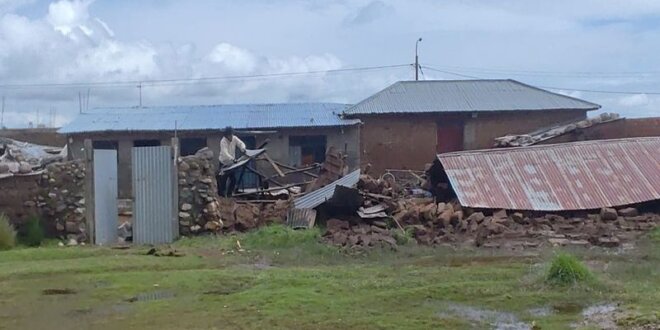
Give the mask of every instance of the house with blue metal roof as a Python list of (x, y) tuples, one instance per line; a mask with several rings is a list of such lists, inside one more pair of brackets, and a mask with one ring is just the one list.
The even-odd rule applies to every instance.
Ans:
[(345, 108), (344, 119), (360, 119), (363, 123), (360, 129), (360, 159), (363, 165), (369, 163), (374, 173), (382, 173), (387, 169), (409, 169), (420, 170), (438, 153), (465, 150), (491, 148), (495, 138), (509, 134), (520, 134), (556, 124), (585, 119), (588, 111), (599, 109), (599, 105), (580, 99), (556, 93), (509, 79), (499, 80), (446, 80), (424, 81), (400, 81), (352, 106)]
[(324, 161), (326, 149), (333, 146), (347, 155), (347, 163), (351, 169), (359, 166), (359, 119), (348, 119), (340, 116), (351, 105), (335, 103), (281, 103), (277, 104), (234, 104), (195, 106), (176, 106), (101, 108), (90, 110), (80, 114), (71, 122), (61, 128), (58, 132), (67, 136), (69, 153), (72, 158), (82, 158), (84, 140), (90, 139), (95, 149), (114, 149), (118, 150), (119, 192), (120, 198), (130, 198), (131, 148), (135, 146), (149, 146), (168, 145), (175, 134), (179, 139), (181, 156), (190, 155), (205, 147), (212, 149), (217, 159), (223, 129), (231, 125), (249, 148), (254, 148), (268, 139), (268, 154), (274, 160), (294, 166), (300, 166)]

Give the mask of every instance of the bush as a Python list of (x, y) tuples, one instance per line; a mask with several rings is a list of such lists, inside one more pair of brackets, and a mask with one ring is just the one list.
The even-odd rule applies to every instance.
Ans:
[(582, 282), (593, 280), (594, 276), (584, 264), (574, 256), (566, 253), (558, 253), (553, 259), (546, 278), (546, 281), (552, 284), (563, 285), (575, 284)]
[(4, 214), (0, 214), (0, 250), (8, 250), (14, 247), (16, 238), (16, 232), (13, 227), (10, 223), (8, 217)]
[(45, 235), (41, 223), (40, 219), (36, 216), (31, 216), (21, 230), (19, 232), (19, 242), (24, 245), (32, 247), (40, 246), (43, 240)]
[(391, 229), (390, 231), (392, 235), (392, 236), (396, 241), (398, 245), (406, 245), (410, 243), (415, 241), (413, 237), (413, 233), (412, 230), (406, 229), (404, 233), (399, 229)]

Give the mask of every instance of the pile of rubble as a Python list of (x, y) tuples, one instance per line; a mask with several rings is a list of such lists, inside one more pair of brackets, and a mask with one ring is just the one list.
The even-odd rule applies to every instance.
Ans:
[(529, 146), (548, 139), (571, 132), (576, 130), (590, 127), (594, 125), (600, 124), (616, 120), (620, 118), (618, 114), (614, 113), (603, 113), (598, 116), (571, 123), (559, 125), (539, 130), (528, 134), (512, 135), (508, 135), (494, 139), (494, 147), (512, 147)]
[(57, 148), (29, 143), (0, 137), (0, 177), (15, 175), (24, 175), (34, 173), (32, 172), (42, 169), (49, 164), (62, 161), (66, 158), (67, 148)]
[(660, 225), (660, 215), (656, 213), (639, 214), (637, 209), (630, 207), (620, 209), (604, 208), (599, 213), (563, 214), (520, 212), (508, 212), (504, 210), (477, 210), (461, 207), (457, 201), (435, 203), (433, 198), (415, 197), (394, 183), (384, 179), (376, 180), (363, 174), (357, 186), (362, 197), (362, 205), (355, 213), (337, 216), (327, 221), (324, 240), (330, 244), (351, 248), (376, 246), (384, 243), (394, 246), (398, 241), (402, 241), (401, 234), (405, 235), (422, 245), (435, 245), (439, 244), (466, 245), (495, 248), (524, 248), (548, 245), (557, 246), (592, 246), (615, 247), (640, 235)]

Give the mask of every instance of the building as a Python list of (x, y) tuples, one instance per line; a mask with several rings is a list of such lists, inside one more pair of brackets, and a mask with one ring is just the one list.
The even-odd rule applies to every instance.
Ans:
[(268, 139), (268, 154), (274, 160), (294, 166), (298, 166), (324, 161), (326, 149), (331, 146), (347, 155), (347, 164), (351, 170), (359, 165), (359, 119), (343, 119), (339, 116), (349, 105), (330, 103), (288, 103), (284, 104), (248, 104), (127, 108), (99, 108), (79, 115), (70, 123), (59, 130), (60, 134), (66, 134), (70, 158), (83, 158), (83, 141), (90, 138), (95, 149), (116, 149), (118, 153), (118, 164), (119, 198), (131, 198), (131, 148), (135, 146), (148, 146), (169, 145), (176, 132), (180, 145), (181, 156), (193, 154), (202, 148), (209, 147), (218, 158), (221, 137), (221, 130), (231, 125), (249, 148), (255, 148)]
[(360, 160), (363, 165), (370, 163), (374, 172), (381, 173), (388, 169), (421, 169), (437, 153), (465, 150), (491, 148), (495, 138), (509, 134), (520, 134), (558, 123), (584, 119), (588, 111), (599, 109), (599, 105), (575, 98), (550, 92), (512, 80), (444, 80), (440, 81), (400, 81), (347, 109), (344, 113), (345, 118), (360, 119), (363, 123), (360, 132)]

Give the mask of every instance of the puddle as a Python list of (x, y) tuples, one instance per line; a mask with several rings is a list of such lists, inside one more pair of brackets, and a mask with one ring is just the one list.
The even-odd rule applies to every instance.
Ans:
[(615, 312), (617, 312), (618, 308), (617, 304), (611, 303), (602, 303), (590, 306), (589, 306), (582, 311), (582, 315), (584, 319), (580, 325), (583, 326), (594, 326), (600, 329), (606, 330), (613, 329), (618, 329), (616, 322), (616, 317)]
[(527, 310), (527, 312), (530, 316), (537, 317), (546, 317), (554, 314), (555, 310), (549, 306), (545, 306), (545, 307), (532, 308), (532, 309)]
[(578, 314), (583, 310), (584, 306), (580, 304), (576, 303), (563, 303), (559, 304), (556, 304), (552, 305), (552, 309), (559, 314)]
[(129, 302), (142, 302), (159, 300), (172, 298), (176, 296), (173, 292), (165, 291), (153, 291), (155, 292), (142, 293), (127, 299), (126, 301)]
[(516, 315), (507, 312), (503, 312), (452, 303), (448, 303), (442, 312), (438, 313), (440, 317), (450, 317), (463, 319), (469, 321), (473, 325), (480, 328), (485, 325), (489, 325), (490, 329), (503, 330), (530, 330), (531, 326), (519, 320)]
[(75, 290), (67, 288), (56, 288), (54, 289), (44, 289), (42, 292), (43, 295), (69, 295), (78, 293)]

